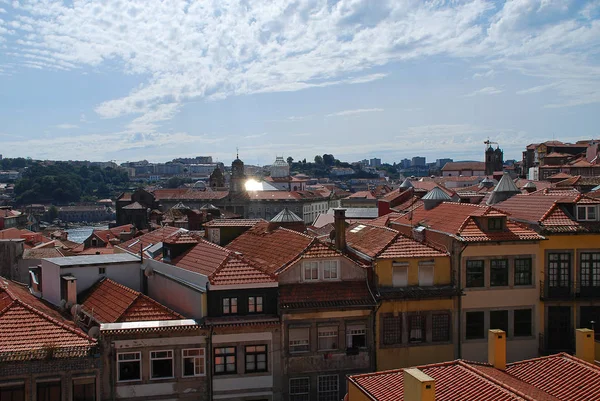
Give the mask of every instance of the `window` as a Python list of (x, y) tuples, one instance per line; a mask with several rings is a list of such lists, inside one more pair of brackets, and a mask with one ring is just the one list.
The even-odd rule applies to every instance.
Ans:
[(333, 280), (338, 279), (338, 262), (336, 261), (324, 261), (323, 264), (323, 279), (328, 280)]
[(430, 261), (426, 263), (419, 263), (419, 286), (434, 286), (434, 265)]
[(408, 284), (408, 266), (406, 265), (394, 265), (393, 268), (393, 287), (406, 287)]
[(235, 347), (216, 347), (214, 350), (214, 370), (215, 374), (231, 374), (237, 372), (236, 363), (236, 351)]
[(20, 385), (16, 385), (4, 386), (0, 387), (0, 401), (25, 401), (25, 395), (24, 384)]
[(309, 281), (318, 280), (319, 278), (318, 266), (318, 262), (304, 262), (303, 267), (304, 277), (304, 281)]
[(318, 350), (333, 350), (338, 349), (338, 326), (318, 326)]
[(580, 262), (581, 270), (581, 287), (600, 287), (600, 253), (581, 253), (581, 264)]
[(437, 342), (444, 342), (450, 340), (450, 313), (433, 313), (432, 316), (432, 341)]
[(289, 328), (289, 347), (290, 353), (304, 352), (308, 352), (310, 350), (309, 337), (309, 327), (303, 327), (301, 328)]
[[(73, 379), (73, 391), (72, 401), (95, 401), (96, 397), (96, 389), (95, 378), (91, 377), (92, 378)], [(4, 401), (4, 399), (1, 400)]]
[(182, 350), (182, 377), (205, 376), (205, 348), (198, 348), (196, 349), (186, 349)]
[(532, 285), (532, 258), (526, 258), (524, 259), (515, 259), (514, 281), (514, 285)]
[(484, 274), (484, 260), (468, 260), (466, 263), (466, 287), (485, 287)]
[(490, 261), (490, 286), (508, 286), (508, 261), (505, 259), (494, 259)]
[(173, 364), (173, 350), (166, 350), (164, 351), (150, 351), (151, 368), (151, 372), (150, 379), (157, 379), (170, 378), (174, 377)]
[(339, 379), (337, 375), (328, 375), (324, 376), (318, 376), (318, 401), (339, 401), (338, 387), (339, 385)]
[(480, 339), (484, 338), (484, 319), (485, 317), (484, 312), (466, 312), (466, 339)]
[(490, 311), (490, 329), (499, 329), (503, 331), (508, 334), (508, 310), (502, 310), (500, 311)]
[(98, 270), (98, 274), (101, 275), (105, 275), (106, 273), (106, 268), (104, 267), (99, 267)]
[(141, 380), (141, 352), (133, 352), (129, 353), (118, 353), (118, 381), (132, 381)]
[(518, 309), (514, 311), (514, 337), (528, 336), (532, 335), (532, 309)]
[(308, 377), (303, 377), (301, 378), (296, 378), (290, 379), (290, 389), (289, 393), (290, 397), (290, 401), (309, 401), (310, 397), (310, 383)]
[(499, 231), (503, 229), (503, 219), (501, 218), (488, 218), (488, 230), (491, 231)]
[(223, 298), (222, 300), (223, 310), (223, 314), (237, 314), (237, 298)]
[(37, 383), (36, 389), (37, 397), (37, 401), (59, 401), (62, 399), (61, 392), (61, 381), (52, 381), (50, 382), (41, 382)]
[(418, 314), (413, 314), (408, 316), (409, 334), (409, 342), (413, 343), (424, 342), (425, 340), (425, 319), (424, 315)]
[(348, 325), (346, 330), (347, 334), (347, 348), (362, 348), (366, 347), (366, 324), (355, 324), (353, 325)]
[(248, 312), (251, 313), (258, 313), (263, 312), (263, 297), (249, 297), (248, 302)]
[(548, 268), (548, 283), (549, 287), (570, 287), (571, 258), (570, 253), (549, 253), (548, 256), (549, 263)]
[(267, 345), (254, 345), (252, 346), (245, 346), (245, 367), (246, 372), (267, 372)]
[(577, 206), (577, 219), (579, 220), (588, 221), (592, 221), (597, 220), (596, 206), (594, 205), (592, 206)]
[(402, 315), (397, 316), (386, 316), (382, 317), (382, 327), (383, 337), (382, 341), (384, 345), (402, 344)]

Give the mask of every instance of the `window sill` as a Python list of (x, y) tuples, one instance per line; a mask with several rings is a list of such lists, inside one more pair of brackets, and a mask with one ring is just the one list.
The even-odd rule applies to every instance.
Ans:
[(135, 379), (133, 380), (125, 380), (117, 381), (116, 384), (118, 385), (123, 384), (127, 385), (128, 384), (141, 383), (142, 381), (142, 379)]
[(453, 341), (439, 341), (435, 342), (431, 341), (429, 342), (423, 342), (405, 343), (386, 345), (380, 345), (378, 349), (385, 349), (402, 348), (417, 347), (432, 346), (436, 346), (453, 345)]
[(175, 379), (175, 376), (170, 376), (172, 377), (163, 377), (153, 378), (149, 378), (150, 381), (156, 381), (167, 380), (171, 380)]

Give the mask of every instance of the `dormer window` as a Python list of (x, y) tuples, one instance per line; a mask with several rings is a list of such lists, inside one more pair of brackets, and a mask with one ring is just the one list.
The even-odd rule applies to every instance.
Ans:
[(503, 228), (503, 219), (501, 218), (489, 218), (488, 221), (488, 230), (491, 231), (501, 231)]
[(597, 206), (595, 205), (586, 205), (584, 206), (577, 206), (577, 219), (580, 221), (596, 221), (598, 215), (597, 210)]

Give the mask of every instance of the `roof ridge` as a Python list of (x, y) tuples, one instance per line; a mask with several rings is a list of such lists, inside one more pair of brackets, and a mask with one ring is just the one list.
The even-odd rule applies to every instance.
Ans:
[(293, 230), (283, 227), (279, 226), (276, 230), (273, 231), (282, 230), (284, 230), (291, 233), (297, 234), (303, 236), (307, 238), (312, 238), (310, 239), (314, 238), (310, 236), (304, 233), (303, 233)]
[[(512, 393), (517, 396), (525, 399), (529, 401), (537, 401), (536, 399), (508, 385), (486, 373), (476, 369), (468, 363), (463, 361), (459, 361), (459, 365), (464, 367), (474, 373), (491, 382), (505, 391)], [(505, 372), (504, 372), (512, 378), (520, 382), (528, 385), (534, 387), (520, 379), (517, 378)], [(540, 389), (537, 389), (547, 394), (549, 394), (544, 391)], [(484, 366), (483, 364), (478, 366)]]

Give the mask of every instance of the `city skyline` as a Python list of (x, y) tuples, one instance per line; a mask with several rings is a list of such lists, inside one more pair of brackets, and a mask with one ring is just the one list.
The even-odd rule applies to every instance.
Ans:
[(376, 157), (390, 163), (415, 156), (425, 156), (429, 162), (448, 157), (457, 160), (482, 160), (486, 138), (499, 143), (507, 159), (520, 159), (526, 144), (555, 139), (572, 142), (599, 137), (594, 119), (600, 97), (598, 50), (600, 43), (600, 3), (596, 1), (448, 2), (406, 2), (328, 1), (215, 3), (132, 1), (122, 4), (86, 2), (34, 2), (0, 0), (0, 146), (4, 157), (133, 161), (145, 159), (157, 162), (208, 153), (228, 165), (239, 146), (240, 156), (247, 164), (270, 164), (278, 154), (311, 161), (315, 154), (330, 153), (341, 160), (354, 161)]

